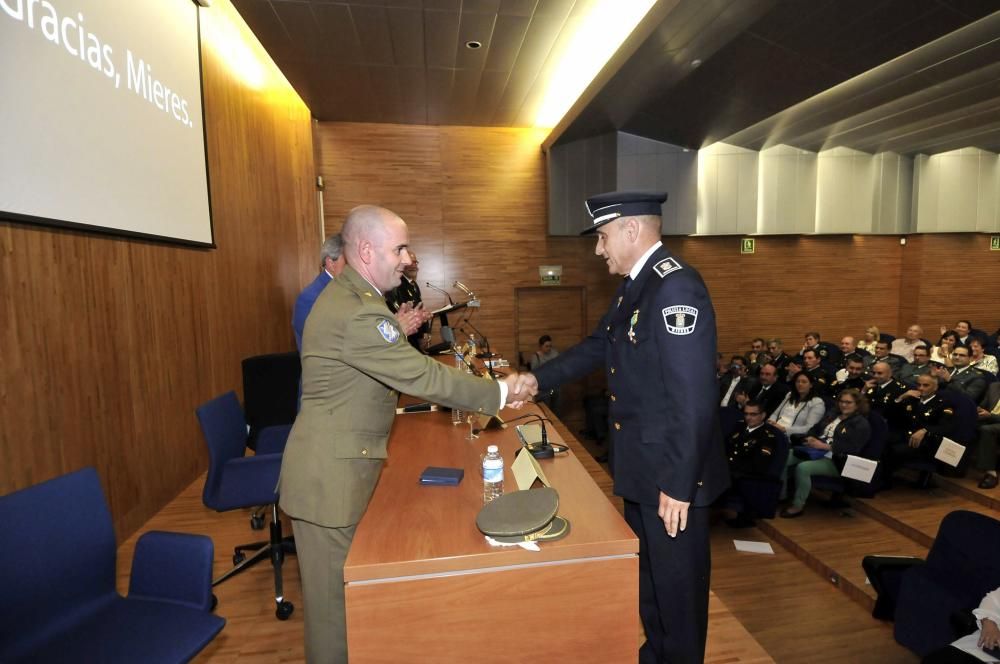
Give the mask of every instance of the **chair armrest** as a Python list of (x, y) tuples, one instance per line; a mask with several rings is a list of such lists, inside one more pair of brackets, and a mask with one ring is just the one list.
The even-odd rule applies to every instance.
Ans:
[(904, 572), (914, 567), (922, 565), (926, 563), (922, 558), (879, 555), (868, 555), (863, 558), (862, 566), (870, 583), (877, 594), (876, 602), (872, 613), (873, 617), (882, 620), (892, 620), (895, 614), (896, 605), (899, 597), (901, 578)]
[(208, 536), (158, 531), (150, 531), (141, 536), (136, 545), (129, 585), (129, 598), (145, 599), (179, 604), (209, 612), (212, 607), (212, 574), (214, 554), (214, 544)]

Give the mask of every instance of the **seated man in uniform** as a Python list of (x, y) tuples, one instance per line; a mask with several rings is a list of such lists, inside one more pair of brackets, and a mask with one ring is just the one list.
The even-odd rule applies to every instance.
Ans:
[(944, 402), (939, 393), (938, 379), (930, 374), (918, 378), (918, 389), (905, 392), (897, 399), (902, 410), (903, 437), (892, 444), (887, 462), (890, 473), (900, 468), (905, 462), (915, 459), (932, 460), (943, 438), (952, 435), (954, 410)]
[(726, 441), (726, 453), (733, 487), (720, 502), (736, 512), (736, 517), (727, 520), (727, 525), (737, 528), (754, 526), (754, 521), (742, 508), (742, 501), (738, 493), (737, 480), (744, 478), (766, 478), (782, 433), (765, 421), (767, 414), (763, 407), (755, 401), (751, 400), (744, 403), (743, 412), (745, 426), (728, 437)]
[(778, 372), (778, 379), (783, 382), (787, 381), (788, 376), (787, 367), (791, 361), (791, 357), (784, 351), (781, 339), (773, 338), (768, 341), (768, 352), (771, 357), (771, 362), (776, 368)]
[(848, 355), (845, 360), (845, 368), (837, 374), (846, 374), (842, 380), (836, 380), (831, 386), (831, 392), (835, 396), (845, 389), (853, 388), (863, 392), (867, 387), (864, 375), (864, 361), (859, 355)]
[(880, 340), (876, 343), (874, 355), (865, 358), (866, 364), (870, 367), (876, 362), (885, 362), (889, 364), (892, 370), (894, 377), (906, 363), (906, 359), (898, 355), (895, 355), (890, 352), (890, 342)]
[(783, 400), (789, 389), (788, 385), (779, 381), (778, 370), (774, 364), (770, 362), (761, 366), (758, 379), (760, 386), (754, 399), (762, 406), (765, 414), (771, 414)]
[(901, 434), (905, 427), (902, 415), (902, 410), (898, 400), (907, 390), (906, 386), (893, 378), (891, 367), (887, 362), (876, 362), (871, 368), (872, 378), (867, 381), (864, 394), (871, 404), (871, 408), (880, 414), (886, 420), (890, 430), (890, 437), (895, 433)]
[(986, 391), (986, 379), (983, 373), (977, 369), (971, 367), (971, 352), (969, 348), (964, 346), (957, 346), (952, 351), (952, 361), (954, 366), (950, 371), (946, 366), (934, 367), (932, 371), (945, 388), (963, 393), (970, 397), (976, 403), (980, 402)]

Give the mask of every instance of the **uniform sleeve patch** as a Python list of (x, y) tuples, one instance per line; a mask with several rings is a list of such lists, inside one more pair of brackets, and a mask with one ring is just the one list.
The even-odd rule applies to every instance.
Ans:
[(376, 327), (378, 331), (387, 343), (394, 343), (398, 340), (400, 335), (398, 330), (388, 320), (383, 318), (378, 323)]
[(692, 333), (695, 329), (699, 309), (685, 305), (674, 305), (663, 309), (662, 313), (667, 331), (671, 334), (678, 335), (687, 335)]
[(653, 268), (660, 277), (662, 278), (675, 271), (683, 269), (676, 259), (668, 257), (655, 264)]

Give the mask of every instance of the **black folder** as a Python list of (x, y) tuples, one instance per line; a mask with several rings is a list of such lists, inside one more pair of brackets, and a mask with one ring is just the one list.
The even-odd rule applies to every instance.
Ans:
[(420, 479), (420, 483), (426, 485), (449, 486), (455, 486), (460, 483), (464, 475), (464, 470), (460, 468), (428, 467), (421, 473)]

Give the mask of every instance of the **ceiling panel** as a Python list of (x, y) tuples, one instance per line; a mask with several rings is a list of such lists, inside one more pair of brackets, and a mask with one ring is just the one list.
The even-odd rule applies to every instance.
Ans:
[[(812, 150), (841, 145), (869, 151), (892, 147), (909, 152), (935, 150), (964, 141), (985, 149), (997, 146), (997, 64), (1000, 60), (1000, 2), (992, 0), (659, 0), (631, 49), (604, 74), (600, 88), (587, 91), (569, 119), (549, 139), (561, 142), (621, 130), (695, 149), (721, 139), (754, 148), (783, 143)], [(556, 55), (583, 14), (598, 0), (232, 0), (317, 119), (377, 122), (518, 126), (532, 124)], [(464, 47), (469, 39), (483, 42), (477, 51)]]

